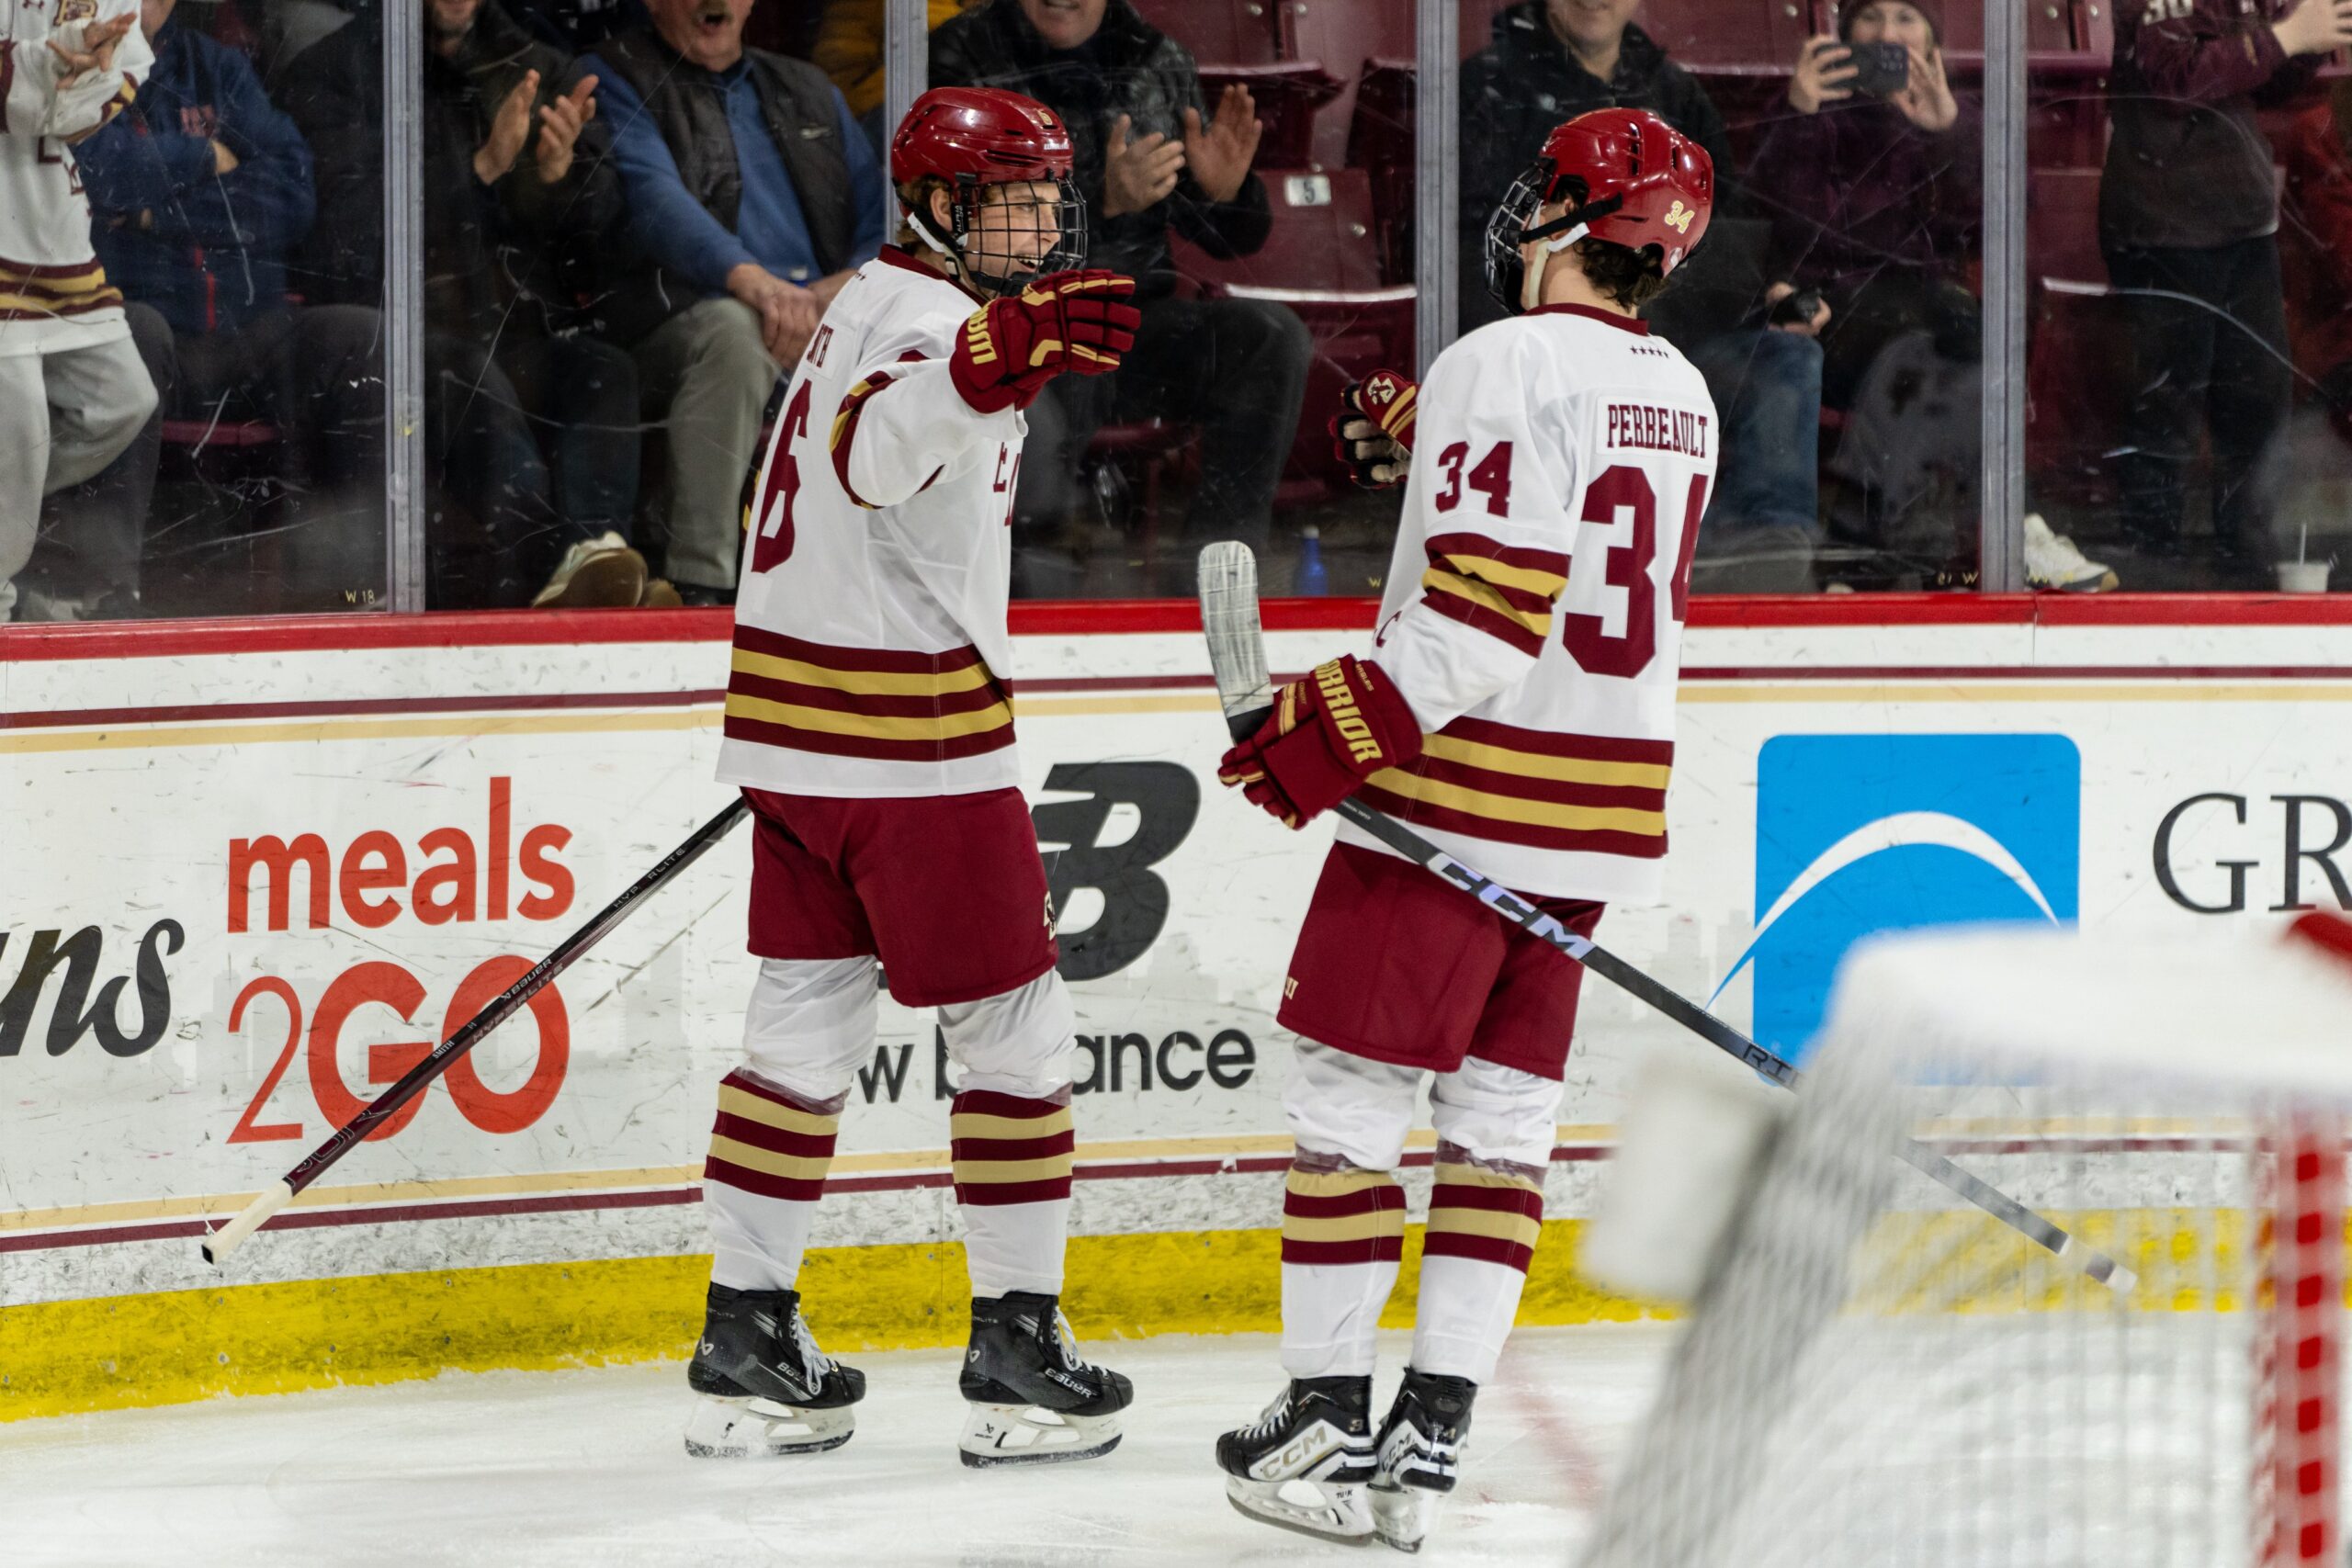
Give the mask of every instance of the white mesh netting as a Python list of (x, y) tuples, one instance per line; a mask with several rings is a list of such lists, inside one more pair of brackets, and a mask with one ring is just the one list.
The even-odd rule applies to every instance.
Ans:
[[(1587, 1568), (1838, 1568), (2227, 1565), (2267, 1560), (2256, 1540), (2270, 1502), (2253, 1482), (2273, 1436), (2256, 1412), (2256, 1352), (2278, 1342), (2262, 1269), (2282, 1130), (2333, 1129), (2337, 1152), (2352, 1095), (2352, 982), (2319, 954), (2278, 945), (1977, 932), (1892, 940), (1858, 954), (1842, 974), (1824, 1043), (1787, 1119), (1749, 1172), (1747, 1199), (1718, 1243), (1664, 1383), (1578, 1560)], [(1915, 1135), (2135, 1272), (2136, 1284), (2119, 1295), (1891, 1156), (1903, 1137)], [(2332, 1302), (2341, 1303), (2344, 1249), (2340, 1196), (2326, 1246)], [(2329, 1341), (2329, 1403), (2342, 1365)]]

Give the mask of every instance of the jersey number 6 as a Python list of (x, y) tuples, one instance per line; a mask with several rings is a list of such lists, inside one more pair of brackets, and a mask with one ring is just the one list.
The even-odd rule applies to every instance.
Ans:
[(783, 564), (792, 553), (796, 542), (793, 511), (799, 482), (797, 460), (793, 455), (794, 441), (807, 434), (811, 382), (804, 380), (792, 399), (779, 427), (774, 458), (758, 499), (752, 570), (756, 575)]

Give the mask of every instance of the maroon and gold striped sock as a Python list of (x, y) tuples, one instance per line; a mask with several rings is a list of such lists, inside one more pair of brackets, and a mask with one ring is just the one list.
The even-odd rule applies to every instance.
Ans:
[(1282, 1239), (1283, 1366), (1293, 1378), (1368, 1375), (1373, 1371), (1374, 1337), (1379, 1314), (1394, 1287), (1401, 1257), (1405, 1206), (1403, 1191), (1392, 1173), (1347, 1167), (1325, 1168), (1319, 1164), (1292, 1167), (1286, 1184)]
[(1060, 1293), (1074, 1149), (1074, 1129), (1067, 1091), (1055, 1099), (1036, 1099), (993, 1091), (969, 1089), (956, 1096), (951, 1105), (951, 1155), (956, 1192), (965, 1220), (968, 1265), (975, 1296), (996, 1297), (1016, 1291)]
[(1541, 1227), (1544, 1194), (1538, 1173), (1518, 1168), (1445, 1162), (1437, 1167), (1423, 1255), (1412, 1365), (1421, 1372), (1465, 1377), (1479, 1384), (1489, 1381), (1513, 1320)]
[(715, 1240), (713, 1281), (738, 1290), (793, 1289), (837, 1140), (840, 1105), (807, 1101), (737, 1071), (723, 1080), (704, 1179), (704, 1197)]

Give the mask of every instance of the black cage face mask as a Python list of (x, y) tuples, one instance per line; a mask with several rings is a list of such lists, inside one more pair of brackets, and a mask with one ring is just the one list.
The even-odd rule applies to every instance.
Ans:
[[(956, 260), (962, 279), (977, 292), (994, 297), (1015, 294), (1040, 276), (1082, 267), (1087, 251), (1086, 205), (1073, 183), (1036, 181), (1033, 186), (960, 184), (951, 192), (952, 231), (942, 247)], [(942, 244), (928, 212), (914, 214), (915, 226), (934, 244)], [(1054, 195), (1042, 197), (1036, 188), (1049, 186)], [(1041, 254), (1039, 241), (1052, 236)]]
[[(1555, 165), (1550, 159), (1538, 158), (1517, 177), (1489, 219), (1485, 236), (1484, 257), (1487, 291), (1509, 313), (1521, 313), (1526, 265), (1521, 249), (1526, 243), (1553, 238), (1609, 216), (1623, 205), (1622, 193), (1587, 202), (1583, 179), (1572, 175), (1554, 193)], [(1546, 200), (1566, 198), (1570, 209), (1559, 218), (1541, 224), (1536, 221)]]

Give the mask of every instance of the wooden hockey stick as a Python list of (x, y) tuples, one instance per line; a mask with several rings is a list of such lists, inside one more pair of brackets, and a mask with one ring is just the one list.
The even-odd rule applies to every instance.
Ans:
[(199, 1247), (204, 1258), (218, 1267), (251, 1235), (371, 1133), (618, 925), (637, 906), (698, 858), (747, 815), (748, 804), (741, 795), (566, 940), (264, 1192), (257, 1195), (226, 1225), (208, 1235)]
[[(1498, 915), (1643, 1001), (1781, 1087), (1794, 1090), (1801, 1077), (1797, 1067), (1699, 1006), (1453, 857), (1408, 827), (1350, 796), (1334, 808), (1337, 814), (1494, 910)], [(1197, 569), (1203, 623), (1221, 708), (1236, 740), (1256, 732), (1272, 709), (1273, 694), (1263, 649), (1254, 557), (1244, 544), (1221, 542), (1204, 547)], [(1919, 1142), (1906, 1139), (1895, 1151), (1907, 1164), (2041, 1246), (2069, 1266), (2121, 1294), (2129, 1294), (2135, 1278), (2132, 1271)]]

